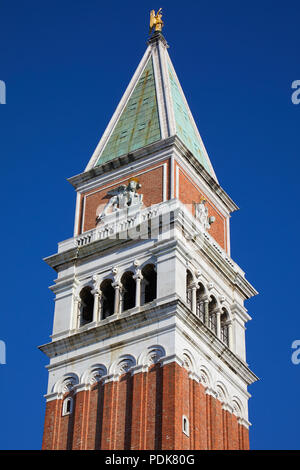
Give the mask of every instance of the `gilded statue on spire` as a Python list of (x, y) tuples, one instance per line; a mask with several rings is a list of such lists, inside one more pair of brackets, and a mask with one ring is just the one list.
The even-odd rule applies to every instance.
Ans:
[(152, 10), (150, 13), (150, 35), (152, 32), (154, 27), (155, 27), (155, 31), (157, 31), (161, 32), (164, 25), (163, 21), (162, 20), (162, 8), (160, 8), (157, 13), (158, 14), (155, 14), (155, 10)]

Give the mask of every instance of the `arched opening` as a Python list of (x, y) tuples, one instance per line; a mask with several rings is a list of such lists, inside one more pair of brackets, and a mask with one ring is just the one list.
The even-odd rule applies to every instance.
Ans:
[(182, 429), (183, 433), (187, 435), (188, 437), (189, 435), (189, 422), (188, 418), (184, 415), (183, 414), (182, 421)]
[(193, 277), (190, 271), (188, 270), (187, 269), (186, 276), (186, 301), (190, 309), (192, 308), (192, 287)]
[(125, 273), (124, 273), (121, 279), (121, 283), (123, 288), (122, 291), (122, 311), (124, 311), (132, 308), (135, 307), (136, 285), (135, 281), (133, 278), (133, 273), (131, 272), (127, 272)]
[(221, 341), (225, 343), (228, 347), (229, 345), (229, 315), (226, 309), (224, 308), (223, 307), (220, 319), (220, 323), (221, 323), (220, 327)]
[(147, 264), (142, 270), (142, 277), (143, 275), (142, 284), (142, 304), (150, 302), (156, 299), (157, 293), (157, 274), (155, 270), (155, 266), (152, 264)]
[(205, 305), (204, 301), (205, 291), (204, 287), (201, 283), (199, 286), (199, 287), (196, 292), (196, 314), (201, 321), (204, 322), (205, 318)]
[(93, 291), (91, 287), (87, 286), (82, 289), (80, 293), (81, 309), (80, 322), (80, 326), (82, 326), (93, 321), (94, 299), (94, 297), (91, 291)]
[(209, 308), (208, 306), (209, 312), (209, 327), (216, 335), (217, 333), (217, 319), (215, 311), (217, 306), (217, 302), (215, 298), (215, 297), (212, 296), (209, 302)]
[(73, 409), (73, 398), (71, 397), (67, 397), (63, 402), (62, 412), (62, 416), (70, 415), (72, 413)]
[(102, 282), (100, 286), (100, 290), (102, 295), (101, 297), (102, 307), (101, 305), (102, 311), (102, 318), (104, 319), (114, 314), (115, 293), (115, 289), (112, 285), (112, 281), (111, 279), (107, 279)]

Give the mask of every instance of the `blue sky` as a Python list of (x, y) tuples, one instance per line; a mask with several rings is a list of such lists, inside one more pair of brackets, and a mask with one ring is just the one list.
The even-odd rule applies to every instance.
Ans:
[(169, 52), (220, 182), (240, 208), (231, 218), (232, 257), (246, 272), (247, 278), (261, 294), (246, 303), (253, 320), (247, 324), (247, 359), (251, 369), (262, 379), (250, 387), (251, 448), (256, 449), (300, 449), (299, 434), (300, 405), (299, 396), (300, 367), (291, 363), (291, 343), (300, 337), (298, 297), (299, 261), (299, 139), (300, 105), (291, 103), (292, 81), (300, 80), (299, 45), (299, 1), (254, 0), (247, 3), (233, 0), (208, 2), (166, 0), (158, 4), (140, 1), (106, 3), (92, 0), (6, 1), (0, 0), (0, 80), (6, 81), (7, 105), (0, 105), (0, 152), (2, 168), (1, 194), (1, 287), (0, 339), (7, 343), (7, 365), (0, 365), (0, 449), (39, 449), (41, 445), (47, 377), (47, 358), (37, 349), (38, 345), (48, 342), (51, 333), (54, 302), (49, 287), (56, 275), (41, 259), (57, 251), (57, 242), (72, 236), (76, 193), (66, 179), (83, 170), (146, 48), (149, 9), (163, 7), (165, 25), (164, 33), (170, 45)]

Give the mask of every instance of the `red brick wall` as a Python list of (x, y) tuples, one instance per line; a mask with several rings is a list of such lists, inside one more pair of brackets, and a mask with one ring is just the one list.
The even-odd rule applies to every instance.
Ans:
[(129, 179), (136, 176), (142, 186), (138, 193), (143, 194), (143, 201), (145, 206), (150, 206), (163, 201), (163, 164), (167, 163), (166, 180), (166, 197), (169, 198), (170, 190), (169, 160), (168, 160), (151, 165), (140, 174), (136, 172), (129, 175), (124, 179), (124, 177), (117, 179), (111, 183), (107, 183), (103, 186), (89, 191), (82, 195), (80, 203), (80, 211), (78, 233), (84, 232), (95, 228), (97, 215), (101, 212), (100, 208), (105, 206), (109, 199), (105, 197), (108, 191), (117, 187), (122, 184), (127, 184)]
[[(190, 379), (186, 370), (175, 363), (171, 363), (162, 367), (155, 365), (151, 366), (147, 372), (133, 375), (129, 373), (123, 375), (119, 381), (94, 385), (91, 390), (78, 392), (74, 398), (74, 406), (72, 415), (62, 416), (62, 400), (55, 400), (47, 403), (44, 428), (43, 449), (102, 449), (109, 450), (124, 449), (139, 450), (143, 449), (156, 450), (233, 449), (249, 449), (248, 429), (239, 424), (236, 416), (222, 409), (222, 403), (206, 392), (204, 386)], [(182, 415), (186, 415), (190, 423), (190, 434), (188, 438), (182, 431)]]
[[(166, 187), (166, 197), (170, 198), (170, 180), (173, 175), (176, 184), (176, 167), (179, 167), (179, 187), (177, 188), (179, 199), (185, 204), (189, 205), (191, 211), (194, 213), (193, 202), (199, 202), (202, 195), (207, 199), (207, 205), (210, 216), (214, 216), (216, 220), (212, 225), (209, 232), (214, 239), (226, 250), (228, 245), (227, 238), (227, 234), (226, 219), (215, 206), (199, 188), (189, 175), (176, 163), (174, 166), (174, 174), (170, 175), (171, 167), (169, 160), (166, 160), (147, 167), (140, 175), (134, 172), (124, 178), (119, 178), (114, 181), (87, 192), (81, 196), (79, 211), (78, 232), (80, 234), (96, 227), (96, 218), (101, 210), (109, 200), (106, 196), (108, 191), (117, 187), (122, 184), (127, 184), (130, 177), (137, 177), (142, 186), (138, 192), (143, 194), (143, 199), (144, 205), (148, 207), (163, 201), (163, 188), (165, 183)], [(167, 165), (166, 178), (164, 183), (163, 169), (162, 163)]]
[(189, 205), (190, 210), (194, 213), (193, 202), (200, 202), (201, 195), (207, 199), (206, 207), (207, 205), (209, 216), (214, 216), (216, 220), (211, 226), (209, 232), (211, 236), (215, 239), (220, 246), (226, 250), (228, 245), (227, 238), (226, 219), (209, 199), (206, 194), (203, 193), (196, 184), (177, 163), (177, 167), (179, 168), (179, 188), (177, 188), (179, 199), (185, 204)]

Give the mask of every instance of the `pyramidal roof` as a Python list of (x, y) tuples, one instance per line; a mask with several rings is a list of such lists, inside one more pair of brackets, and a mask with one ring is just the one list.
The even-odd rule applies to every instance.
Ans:
[(180, 84), (167, 50), (168, 46), (166, 41), (160, 32), (155, 32), (149, 41), (147, 49), (122, 98), (88, 164), (86, 171), (126, 154), (163, 139), (177, 135), (188, 149), (212, 177), (217, 181), (216, 176)]

